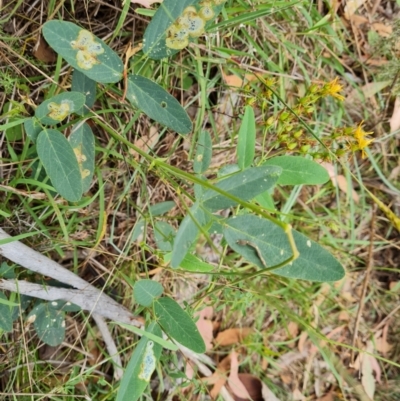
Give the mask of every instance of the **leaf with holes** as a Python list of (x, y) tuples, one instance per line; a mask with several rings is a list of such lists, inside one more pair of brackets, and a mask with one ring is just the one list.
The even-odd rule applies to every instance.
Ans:
[(37, 141), (37, 150), (39, 157), (45, 168), (46, 172), (50, 179), (54, 187), (63, 197), (69, 201), (74, 202), (78, 201), (82, 195), (82, 181), (80, 168), (75, 154), (69, 142), (59, 131), (52, 129), (48, 129), (42, 131), (39, 135)]
[(12, 313), (13, 308), (11, 308), (9, 300), (3, 292), (0, 292), (0, 329), (7, 332), (11, 332), (13, 328), (13, 324)]
[(102, 83), (114, 83), (120, 81), (122, 77), (123, 65), (122, 61), (114, 51), (100, 39), (95, 36), (90, 32), (70, 22), (56, 20), (46, 21), (43, 27), (43, 34), (48, 44), (68, 62), (72, 66), (80, 71), (94, 81)]
[(51, 346), (57, 346), (63, 342), (65, 335), (65, 327), (64, 312), (63, 312), (51, 307), (50, 303), (45, 302), (41, 302), (34, 307), (28, 316), (28, 321), (34, 321), (34, 327), (40, 339), (47, 344)]
[(151, 80), (139, 75), (130, 75), (128, 78), (127, 98), (133, 106), (139, 109), (156, 121), (181, 134), (186, 134), (190, 132), (192, 128), (192, 124), (186, 112), (177, 100), (159, 85)]

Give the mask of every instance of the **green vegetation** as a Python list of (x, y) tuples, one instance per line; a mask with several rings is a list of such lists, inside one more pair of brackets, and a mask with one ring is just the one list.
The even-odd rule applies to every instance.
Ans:
[[(78, 399), (84, 395), (96, 400), (162, 399), (166, 390), (170, 399), (228, 398), (204, 378), (213, 374), (230, 378), (223, 383), (234, 396), (261, 399), (234, 377), (236, 352), (240, 354), (240, 373), (250, 373), (280, 400), (303, 399), (398, 399), (392, 383), (399, 377), (397, 351), (392, 346), (399, 324), (388, 325), (399, 292), (395, 257), (384, 250), (397, 250), (400, 225), (394, 200), (400, 193), (396, 172), (395, 134), (384, 123), (374, 130), (372, 100), (386, 113), (384, 85), (371, 96), (347, 74), (344, 60), (357, 57), (348, 43), (349, 32), (329, 5), (319, 7), (306, 1), (222, 0), (166, 0), (145, 10), (126, 1), (121, 7), (72, 1), (32, 6), (41, 26), (32, 18), (17, 36), (10, 33), (10, 20), (22, 25), (28, 2), (6, 3), (0, 11), (1, 54), (8, 62), (0, 67), (2, 151), (0, 251), (6, 260), (0, 267), (0, 332), (6, 361), (0, 393), (13, 400)], [(39, 29), (43, 36), (32, 57), (24, 50)], [(357, 59), (364, 76), (373, 81), (380, 73)], [(234, 340), (221, 340), (224, 329), (245, 330)], [(349, 366), (365, 378), (361, 386), (353, 379)], [(377, 363), (385, 373), (385, 388), (381, 387)], [(213, 366), (225, 356), (231, 367)], [(220, 324), (210, 334), (211, 320)], [(364, 281), (363, 291), (357, 292), (357, 282)], [(51, 347), (57, 349), (51, 356), (43, 353)], [(210, 316), (204, 315), (207, 306), (213, 308)]]

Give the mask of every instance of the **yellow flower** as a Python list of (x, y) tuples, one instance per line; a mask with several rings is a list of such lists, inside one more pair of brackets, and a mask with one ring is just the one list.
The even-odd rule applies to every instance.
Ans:
[(329, 95), (341, 101), (345, 100), (344, 96), (340, 95), (339, 92), (343, 89), (342, 85), (338, 83), (338, 78), (337, 76), (334, 80), (324, 85), (323, 92), (325, 96)]
[(354, 137), (357, 142), (357, 150), (361, 150), (362, 152), (362, 158), (365, 158), (366, 154), (364, 149), (371, 143), (373, 142), (373, 139), (366, 139), (366, 137), (373, 134), (373, 132), (365, 132), (363, 129), (363, 120), (354, 131), (353, 136), (354, 134)]

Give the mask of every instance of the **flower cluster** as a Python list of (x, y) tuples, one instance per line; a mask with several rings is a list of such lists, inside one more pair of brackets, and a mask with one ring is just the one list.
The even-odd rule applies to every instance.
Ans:
[(220, 5), (227, 0), (203, 0), (198, 5), (199, 9), (197, 10), (194, 6), (190, 6), (185, 9), (182, 14), (170, 27), (167, 32), (166, 45), (170, 49), (180, 50), (186, 47), (189, 43), (189, 37), (199, 37), (204, 33), (206, 22), (214, 18), (215, 14), (214, 7)]
[(364, 132), (362, 122), (355, 127), (336, 128), (329, 136), (318, 139), (313, 137), (302, 127), (298, 123), (298, 117), (305, 119), (310, 118), (316, 109), (317, 102), (324, 97), (330, 96), (343, 102), (344, 98), (340, 93), (343, 89), (336, 77), (333, 81), (323, 84), (312, 84), (308, 89), (306, 94), (301, 98), (297, 102), (290, 110), (285, 109), (280, 112), (278, 117), (272, 117), (268, 118), (265, 124), (267, 127), (275, 129), (277, 133), (277, 138), (275, 142), (276, 147), (285, 148), (292, 153), (309, 154), (315, 159), (330, 160), (332, 156), (341, 157), (345, 156), (350, 152), (361, 151), (363, 159), (366, 154), (364, 149), (374, 140), (365, 138), (373, 133), (371, 132)]

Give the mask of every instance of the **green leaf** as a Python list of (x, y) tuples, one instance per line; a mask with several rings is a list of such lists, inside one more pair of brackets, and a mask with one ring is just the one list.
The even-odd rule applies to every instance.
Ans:
[(85, 97), (82, 93), (76, 92), (64, 92), (51, 98), (46, 100), (39, 105), (35, 111), (35, 115), (42, 125), (43, 124), (52, 125), (57, 124), (64, 120), (66, 117), (72, 113), (77, 113), (77, 111), (81, 109), (85, 103)]
[[(162, 348), (159, 344), (148, 339), (147, 337), (143, 336), (139, 342), (127, 366), (118, 391), (116, 401), (137, 401), (148, 385), (150, 377), (156, 366), (156, 364), (160, 357)], [(161, 337), (162, 335), (160, 328), (156, 323), (152, 323), (147, 329), (147, 331)]]
[(34, 117), (28, 119), (24, 122), (24, 126), (25, 132), (32, 142), (35, 143), (39, 134), (43, 129), (43, 127), (38, 119)]
[(73, 91), (82, 93), (86, 98), (84, 107), (76, 111), (77, 114), (82, 115), (88, 114), (95, 101), (96, 97), (96, 82), (88, 77), (80, 71), (75, 68), (72, 75), (72, 81), (71, 90)]
[(171, 210), (176, 205), (174, 201), (163, 201), (165, 202), (160, 202), (149, 207), (149, 214), (152, 216), (159, 216), (164, 214)]
[[(199, 259), (199, 258), (192, 254), (188, 253), (184, 258), (180, 264), (179, 267), (184, 270), (189, 271), (206, 273), (214, 270), (214, 266), (211, 265)], [(169, 254), (164, 255), (164, 260), (167, 264), (171, 259), (172, 253), (167, 253)]]
[(167, 252), (172, 250), (172, 246), (175, 235), (175, 229), (169, 224), (165, 222), (161, 221), (155, 223), (154, 229), (154, 233), (155, 241), (159, 250)]
[(78, 201), (82, 195), (82, 180), (79, 165), (74, 152), (69, 142), (59, 131), (52, 129), (48, 129), (42, 131), (39, 135), (37, 141), (37, 150), (39, 157), (45, 168), (46, 172), (50, 179), (54, 187), (63, 197), (69, 201), (74, 202)]
[(154, 312), (165, 333), (186, 347), (198, 353), (204, 353), (206, 349), (204, 342), (195, 324), (187, 312), (182, 309), (179, 304), (169, 297), (163, 297), (154, 301)]
[(130, 331), (141, 336), (145, 336), (149, 339), (162, 346), (162, 348), (169, 349), (167, 350), (177, 351), (179, 348), (176, 344), (168, 340), (164, 340), (163, 338), (156, 336), (156, 335), (138, 328), (138, 327), (131, 325), (119, 322), (118, 321), (118, 325), (125, 328)]
[(181, 263), (196, 239), (199, 232), (198, 225), (203, 226), (205, 223), (205, 216), (203, 211), (200, 207), (199, 203), (196, 202), (189, 210), (189, 212), (182, 221), (180, 225), (177, 233), (174, 240), (172, 253), (171, 264), (171, 268), (177, 268)]
[(6, 262), (2, 262), (0, 266), (0, 278), (8, 279), (12, 279), (16, 278), (15, 267), (15, 265), (11, 265), (9, 266)]
[[(224, 233), (225, 238), (230, 247), (245, 258), (262, 269), (268, 268), (278, 264), (289, 258), (292, 254), (288, 239), (283, 229), (270, 221), (253, 215), (234, 216), (225, 222)], [(344, 269), (340, 263), (330, 253), (317, 243), (311, 240), (302, 234), (293, 230), (293, 236), (298, 250), (300, 254), (298, 258), (290, 264), (278, 269), (270, 271), (271, 273), (282, 276), (299, 279), (314, 281), (337, 281), (344, 277)]]
[(238, 137), (237, 155), (238, 159), (238, 163), (239, 167), (243, 170), (250, 166), (254, 162), (255, 149), (256, 129), (254, 112), (252, 107), (248, 105), (245, 109), (245, 113), (239, 130)]
[(158, 84), (149, 79), (139, 75), (130, 75), (128, 78), (127, 98), (133, 106), (138, 108), (154, 120), (181, 134), (186, 134), (190, 132), (192, 128), (192, 123), (186, 112), (177, 100)]
[[(143, 50), (146, 55), (151, 58), (157, 60), (176, 54), (179, 50), (172, 49), (166, 46), (167, 31), (172, 24), (177, 18), (181, 16), (184, 10), (189, 6), (195, 6), (198, 12), (200, 8), (199, 4), (200, 0), (165, 0), (161, 4), (145, 32), (143, 42)], [(214, 13), (214, 17), (205, 23), (205, 32), (213, 22), (223, 8), (224, 4), (213, 7)], [(195, 40), (189, 36), (189, 41)]]
[(95, 138), (89, 125), (82, 122), (72, 127), (72, 133), (69, 138), (69, 142), (73, 150), (77, 160), (80, 170), (82, 182), (82, 193), (85, 193), (91, 186), (95, 165)]
[(212, 142), (210, 134), (206, 131), (201, 131), (198, 140), (196, 150), (196, 154), (194, 159), (193, 168), (195, 173), (200, 174), (206, 171), (210, 165), (212, 154)]
[[(214, 186), (228, 193), (245, 201), (252, 199), (275, 185), (281, 172), (281, 168), (276, 166), (261, 166), (247, 169), (221, 181)], [(202, 197), (202, 201), (205, 207), (211, 210), (216, 210), (225, 209), (237, 205), (237, 202), (229, 198), (224, 196), (213, 190), (207, 190)]]
[(137, 303), (143, 306), (147, 307), (151, 306), (155, 298), (159, 297), (163, 293), (163, 289), (162, 285), (155, 281), (148, 279), (142, 279), (144, 280), (137, 281), (134, 286), (133, 291), (134, 289), (134, 297)]
[(278, 180), (277, 184), (284, 185), (299, 185), (303, 184), (310, 185), (317, 185), (325, 183), (329, 180), (329, 175), (326, 169), (317, 163), (313, 161), (300, 156), (279, 156), (268, 159), (264, 165), (278, 166), (282, 168), (282, 172)]
[(8, 299), (4, 293), (0, 291), (0, 329), (10, 333), (13, 329), (12, 310), (8, 304), (9, 303)]
[(42, 302), (33, 308), (28, 317), (28, 320), (34, 320), (34, 327), (40, 339), (47, 344), (51, 346), (57, 346), (63, 342), (65, 335), (65, 327), (64, 312), (59, 311), (51, 307), (49, 303), (45, 302)]
[(54, 20), (46, 22), (43, 27), (43, 34), (48, 44), (68, 62), (72, 66), (80, 71), (94, 81), (102, 83), (114, 83), (119, 81), (122, 77), (123, 65), (121, 60), (115, 52), (101, 40), (88, 31), (70, 22)]

